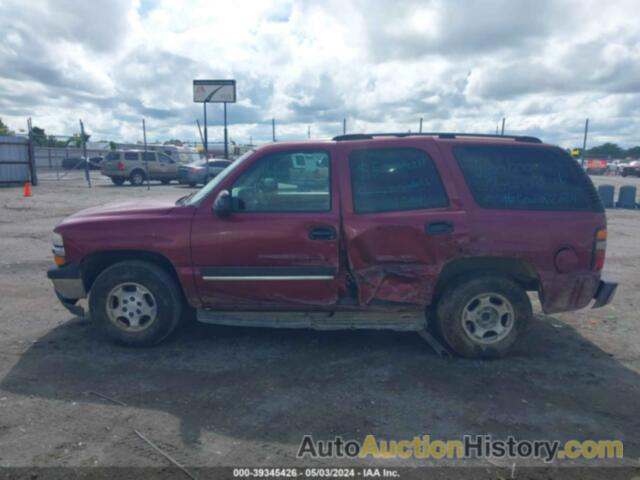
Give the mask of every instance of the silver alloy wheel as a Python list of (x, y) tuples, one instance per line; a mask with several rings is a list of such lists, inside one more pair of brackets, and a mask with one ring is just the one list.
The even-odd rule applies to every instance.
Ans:
[(144, 181), (144, 177), (143, 176), (141, 173), (136, 172), (131, 176), (132, 184), (137, 186), (142, 185)]
[(127, 332), (139, 332), (149, 327), (157, 319), (157, 303), (152, 293), (145, 287), (137, 283), (132, 282), (128, 282), (117, 285), (107, 294), (106, 309), (109, 318), (114, 325), (120, 329)]
[(465, 332), (470, 339), (475, 342), (483, 345), (495, 343), (505, 338), (513, 329), (515, 317), (513, 306), (504, 296), (496, 293), (483, 293), (473, 297), (464, 307), (462, 317), (462, 326)]

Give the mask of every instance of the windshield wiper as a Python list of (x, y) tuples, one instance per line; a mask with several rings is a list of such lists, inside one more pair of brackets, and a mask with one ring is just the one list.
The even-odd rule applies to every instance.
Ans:
[(181, 197), (176, 201), (176, 205), (184, 205), (195, 193), (196, 192), (192, 192), (191, 194), (185, 195)]

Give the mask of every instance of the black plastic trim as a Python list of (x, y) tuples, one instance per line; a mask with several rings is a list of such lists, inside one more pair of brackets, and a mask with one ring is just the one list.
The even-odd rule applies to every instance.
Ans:
[(47, 277), (50, 279), (81, 279), (81, 272), (80, 265), (76, 263), (69, 263), (60, 267), (52, 268), (47, 271)]

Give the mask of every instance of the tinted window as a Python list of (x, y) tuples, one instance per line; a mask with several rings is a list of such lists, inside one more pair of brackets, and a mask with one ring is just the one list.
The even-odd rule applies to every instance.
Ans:
[(174, 161), (167, 155), (162, 153), (158, 153), (158, 160), (163, 163), (171, 163)]
[(593, 185), (575, 161), (558, 149), (510, 146), (502, 147), (477, 145), (456, 147), (454, 152), (469, 187), (478, 205), (485, 208), (539, 210), (600, 210), (600, 206)]
[(117, 152), (111, 152), (107, 154), (105, 158), (109, 161), (118, 160), (120, 159), (120, 154)]
[(232, 162), (224, 161), (210, 161), (209, 164), (210, 167), (225, 168)]
[(350, 164), (354, 212), (363, 213), (414, 210), (445, 207), (449, 204), (439, 175), (433, 161), (425, 152), (414, 149), (368, 149), (353, 151), (350, 155)]
[(324, 160), (306, 168), (294, 168), (293, 157), (302, 153), (298, 152), (284, 152), (268, 155), (257, 160), (235, 183), (232, 189), (232, 197), (235, 210), (251, 212), (322, 212), (331, 210), (330, 191), (330, 178), (328, 154), (323, 152), (302, 152), (319, 160)]
[(142, 160), (145, 161), (150, 162), (154, 162), (156, 161), (156, 157), (154, 152), (142, 152)]
[(125, 152), (124, 155), (124, 160), (136, 161), (139, 157), (137, 152)]

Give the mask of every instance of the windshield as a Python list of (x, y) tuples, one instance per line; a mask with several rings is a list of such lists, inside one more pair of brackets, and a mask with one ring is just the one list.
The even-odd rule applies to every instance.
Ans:
[(254, 150), (249, 150), (232, 163), (220, 173), (211, 180), (201, 189), (188, 199), (185, 205), (197, 205), (205, 198), (223, 181), (231, 174), (250, 156), (256, 151)]

